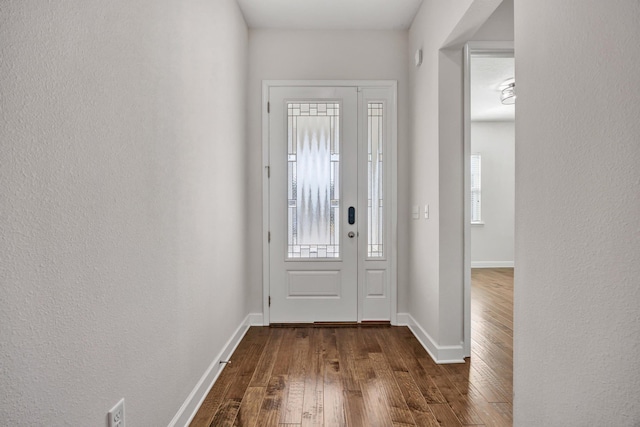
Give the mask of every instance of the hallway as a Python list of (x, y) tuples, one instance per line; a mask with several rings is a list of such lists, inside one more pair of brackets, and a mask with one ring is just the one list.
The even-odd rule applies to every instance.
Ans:
[(464, 364), (436, 365), (407, 327), (307, 327), (283, 328), (251, 327), (193, 420), (190, 426), (330, 426), (337, 425), (360, 426), (456, 426), (467, 425), (510, 426), (512, 422), (512, 343), (513, 269), (473, 269), (472, 278), (472, 357)]
[[(431, 374), (452, 413), (469, 423), (461, 409), (470, 408), (472, 420), (488, 424), (513, 409), (513, 425), (526, 426), (638, 425), (640, 421), (639, 306), (640, 249), (640, 119), (640, 4), (637, 0), (568, 2), (507, 0), (370, 0), (273, 0), (173, 0), (92, 2), (70, 1), (2, 1), (0, 60), (0, 282), (0, 417), (3, 425), (106, 426), (121, 413), (129, 426), (187, 426), (218, 376), (228, 384), (208, 401), (210, 422), (220, 405), (233, 420), (253, 420), (270, 401), (259, 393), (280, 392), (278, 422), (301, 415), (285, 412), (299, 388), (267, 389), (276, 367), (286, 376), (298, 366), (286, 357), (261, 373), (261, 386), (251, 387), (255, 368), (238, 361), (223, 374), (219, 360), (226, 359), (249, 327), (270, 324), (269, 296), (264, 287), (269, 257), (264, 193), (271, 171), (263, 113), (264, 80), (301, 81), (386, 80), (397, 81), (397, 186), (382, 194), (397, 194), (397, 241), (385, 241), (396, 253), (395, 319), (412, 327), (439, 361), (458, 361), (471, 354), (468, 365), (431, 367), (424, 353), (390, 361), (386, 348), (412, 353), (416, 344), (387, 346), (389, 330), (307, 331), (304, 352), (322, 355), (322, 423), (346, 406), (329, 406), (331, 399), (346, 401), (347, 394), (330, 395), (331, 386), (344, 391), (355, 384), (329, 383), (333, 360), (343, 369), (342, 336), (350, 350), (357, 333), (374, 333), (376, 345), (355, 371), (361, 395), (350, 393), (371, 414), (368, 388), (370, 365), (385, 362), (384, 375), (406, 373), (414, 365)], [(475, 331), (472, 342), (468, 272), (465, 173), (465, 45), (479, 41), (514, 47), (517, 83), (513, 258), (485, 259), (516, 267), (513, 322), (503, 300), (490, 310), (484, 301), (497, 293), (492, 275), (477, 297)], [(297, 334), (270, 330), (246, 345), (258, 367), (279, 349), (268, 338), (282, 332), (281, 345)], [(422, 389), (416, 405), (400, 394), (415, 424), (428, 402)], [(403, 5), (414, 6), (399, 24), (387, 19)], [(396, 415), (387, 408), (379, 414), (383, 423)], [(493, 169), (486, 152), (481, 170)]]

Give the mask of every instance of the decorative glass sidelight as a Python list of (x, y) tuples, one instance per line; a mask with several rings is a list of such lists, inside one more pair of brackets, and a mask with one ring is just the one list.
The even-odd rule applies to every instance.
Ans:
[(296, 259), (319, 258), (340, 258), (339, 236), (340, 182), (339, 178), (340, 164), (340, 134), (339, 125), (340, 103), (288, 103), (288, 244), (287, 257)]
[(368, 231), (367, 258), (381, 258), (384, 256), (383, 247), (384, 234), (383, 177), (383, 157), (384, 135), (383, 123), (384, 119), (384, 104), (381, 102), (368, 103), (368, 219), (367, 223)]

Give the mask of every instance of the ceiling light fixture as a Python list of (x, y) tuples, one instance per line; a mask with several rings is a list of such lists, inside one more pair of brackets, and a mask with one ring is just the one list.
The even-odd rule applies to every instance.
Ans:
[(510, 78), (505, 81), (499, 86), (499, 90), (501, 90), (500, 100), (503, 105), (511, 105), (515, 104), (516, 97), (515, 88), (515, 78)]

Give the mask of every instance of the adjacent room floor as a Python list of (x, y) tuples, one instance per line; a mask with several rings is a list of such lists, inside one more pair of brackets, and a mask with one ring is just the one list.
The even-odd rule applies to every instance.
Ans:
[(283, 328), (251, 327), (203, 403), (191, 425), (212, 427), (231, 426), (263, 427), (268, 426), (458, 426), (465, 425), (512, 426), (512, 393), (513, 269), (474, 269), (472, 273), (472, 354), (465, 364), (436, 365), (407, 327), (373, 326), (351, 327), (293, 327)]

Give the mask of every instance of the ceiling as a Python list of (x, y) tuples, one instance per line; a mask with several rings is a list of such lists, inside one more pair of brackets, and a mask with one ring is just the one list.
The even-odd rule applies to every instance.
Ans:
[(285, 29), (308, 30), (326, 29), (359, 30), (404, 30), (408, 29), (423, 0), (237, 0), (249, 28), (270, 29)]
[(499, 87), (506, 79), (514, 77), (514, 58), (486, 57), (472, 57), (471, 64), (471, 121), (511, 121), (515, 120), (515, 105), (503, 105), (500, 100), (501, 91)]

